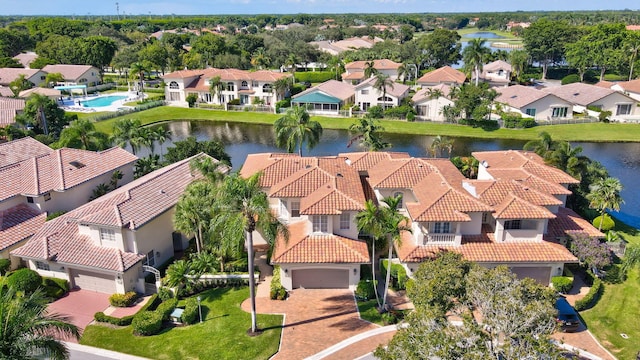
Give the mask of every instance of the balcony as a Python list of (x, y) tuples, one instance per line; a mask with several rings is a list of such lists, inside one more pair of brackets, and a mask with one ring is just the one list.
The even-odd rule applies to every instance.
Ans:
[(424, 235), (423, 245), (439, 244), (454, 245), (456, 244), (456, 234), (452, 233), (428, 233)]

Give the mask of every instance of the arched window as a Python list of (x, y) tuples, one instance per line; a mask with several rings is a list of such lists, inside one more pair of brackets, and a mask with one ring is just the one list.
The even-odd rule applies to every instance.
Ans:
[(175, 81), (171, 81), (169, 85), (169, 88), (172, 89), (179, 89), (179, 86), (177, 82)]
[(395, 192), (393, 195), (393, 197), (400, 197), (400, 200), (398, 204), (398, 209), (404, 208), (403, 207), (403, 193), (401, 192)]
[(263, 93), (271, 93), (272, 91), (272, 85), (270, 84), (267, 84), (263, 85), (262, 89)]
[(241, 88), (248, 88), (248, 82), (246, 81), (242, 81), (241, 84)]
[(227, 85), (227, 90), (230, 91), (235, 91), (235, 84), (232, 82), (228, 82)]

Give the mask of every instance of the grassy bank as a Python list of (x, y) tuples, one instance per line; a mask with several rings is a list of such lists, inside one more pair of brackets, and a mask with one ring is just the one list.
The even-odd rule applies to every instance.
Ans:
[[(591, 142), (640, 142), (640, 124), (609, 124), (601, 123), (579, 124), (544, 126), (527, 129), (502, 129), (491, 131), (459, 125), (427, 122), (412, 122), (389, 120), (380, 120), (387, 133), (426, 135), (434, 136), (438, 135), (458, 137), (493, 139), (506, 139), (527, 140), (536, 139), (541, 131), (546, 131), (556, 140)], [(164, 106), (121, 117), (123, 118), (137, 118), (144, 124), (148, 124), (173, 120), (199, 120), (262, 124), (271, 125), (281, 115), (247, 112), (233, 112), (199, 109), (193, 109)], [(319, 117), (313, 116), (327, 129), (347, 129), (355, 120), (350, 118), (337, 118)], [(101, 131), (110, 133), (114, 122), (120, 118), (116, 118), (96, 123), (96, 128)]]
[[(476, 27), (467, 27), (456, 31), (460, 36), (464, 38), (465, 38), (466, 35), (478, 32), (491, 32), (503, 37), (504, 39), (521, 40), (521, 39), (513, 35), (512, 33), (508, 31), (496, 30), (486, 29), (482, 30)], [(494, 39), (489, 39), (492, 40), (496, 40)]]

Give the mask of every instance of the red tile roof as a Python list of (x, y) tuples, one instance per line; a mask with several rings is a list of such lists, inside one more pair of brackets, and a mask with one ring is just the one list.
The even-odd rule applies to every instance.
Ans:
[(559, 169), (546, 165), (541, 157), (533, 152), (514, 150), (508, 150), (504, 151), (496, 151), (474, 152), (471, 154), (481, 163), (486, 162), (487, 166), (487, 171), (491, 175), (495, 168), (499, 170), (510, 169), (520, 169), (530, 174), (534, 175), (543, 180), (558, 184), (576, 184), (580, 182)]
[(555, 215), (545, 208), (541, 206), (531, 206), (533, 204), (510, 193), (496, 208), (494, 215), (495, 219), (551, 219), (555, 218)]
[(176, 79), (180, 79), (194, 77), (204, 80), (213, 78), (219, 76), (222, 81), (239, 81), (243, 80), (250, 81), (274, 82), (281, 78), (291, 77), (291, 73), (284, 73), (265, 70), (254, 71), (254, 72), (236, 69), (227, 69), (207, 68), (209, 69), (182, 70), (166, 74), (162, 77), (167, 80)]
[(567, 235), (584, 234), (591, 237), (603, 238), (605, 235), (596, 228), (588, 221), (584, 219), (572, 210), (568, 208), (560, 207), (556, 215), (556, 218), (549, 220), (547, 233), (545, 235), (545, 239), (552, 240), (566, 237)]
[(449, 66), (445, 66), (425, 74), (417, 80), (417, 84), (421, 84), (428, 83), (426, 84), (437, 83), (450, 83), (463, 84), (466, 80), (466, 75), (462, 72), (458, 70), (454, 69)]
[[(387, 59), (377, 59), (372, 61), (374, 62), (373, 67), (377, 70), (393, 70), (397, 69), (403, 64), (397, 63), (391, 60)], [(368, 61), (356, 61), (345, 64), (345, 69), (350, 70), (363, 70), (366, 68)]]
[(26, 239), (34, 234), (46, 221), (46, 213), (41, 213), (25, 204), (21, 204), (0, 212), (0, 251), (4, 250)]

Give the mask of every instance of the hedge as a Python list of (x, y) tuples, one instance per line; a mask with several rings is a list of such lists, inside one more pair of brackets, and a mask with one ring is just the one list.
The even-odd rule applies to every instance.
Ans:
[(297, 82), (321, 83), (336, 78), (332, 71), (314, 71), (312, 72), (296, 72), (294, 76)]
[(4, 275), (10, 269), (11, 265), (11, 261), (8, 259), (0, 259), (0, 275)]
[(7, 277), (7, 282), (8, 286), (13, 288), (16, 291), (21, 291), (27, 293), (31, 293), (38, 289), (42, 283), (42, 277), (35, 271), (31, 270), (27, 268), (16, 270)]
[(136, 300), (138, 296), (135, 292), (128, 292), (124, 294), (116, 293), (112, 294), (109, 298), (110, 305), (116, 307), (128, 307), (132, 305)]
[[(408, 279), (405, 268), (400, 264), (393, 264), (392, 262), (391, 271), (392, 287), (398, 290), (402, 290), (406, 289), (406, 283)], [(381, 271), (383, 277), (386, 277), (387, 267), (388, 260), (382, 260), (382, 266)]]
[(47, 296), (56, 299), (63, 297), (69, 290), (69, 282), (65, 279), (52, 278), (48, 277), (42, 277), (42, 284), (44, 287), (45, 292)]
[(552, 284), (554, 289), (561, 293), (566, 293), (571, 290), (571, 289), (573, 285), (573, 279), (572, 277), (560, 276), (556, 276), (552, 277)]
[[(102, 312), (98, 312), (94, 314), (94, 319), (99, 322), (107, 323), (119, 326), (127, 326), (131, 324), (133, 319), (136, 314), (127, 316), (120, 318), (114, 317), (107, 315)], [(153, 294), (150, 298), (146, 304), (139, 310), (137, 314), (145, 311), (152, 310), (156, 308), (160, 302), (160, 300), (157, 294)]]
[(602, 282), (599, 278), (595, 278), (592, 286), (589, 291), (585, 297), (575, 302), (575, 309), (579, 311), (585, 310), (590, 308), (594, 306), (597, 302), (602, 294), (604, 287)]
[(137, 314), (133, 319), (131, 324), (133, 328), (133, 333), (136, 335), (140, 335), (145, 336), (154, 335), (160, 332), (162, 328), (162, 322), (163, 320), (161, 312), (151, 311), (146, 311)]
[(163, 302), (157, 307), (156, 312), (160, 313), (162, 316), (163, 320), (168, 320), (170, 315), (176, 307), (178, 303), (178, 301), (176, 298), (172, 298), (167, 300)]
[(287, 291), (281, 283), (280, 271), (280, 267), (276, 265), (273, 270), (273, 275), (270, 286), (270, 298), (273, 300), (285, 300), (287, 295)]
[(355, 294), (356, 298), (366, 301), (375, 297), (375, 282), (371, 280), (360, 280), (356, 288)]
[(580, 78), (578, 74), (570, 74), (562, 78), (561, 83), (561, 85), (563, 85), (580, 82)]
[(188, 325), (196, 323), (199, 319), (199, 312), (197, 300), (194, 296), (190, 298), (186, 299), (186, 305), (181, 318), (183, 322)]
[(593, 226), (599, 229), (601, 221), (602, 223), (601, 231), (605, 232), (615, 227), (615, 222), (608, 214), (604, 214), (604, 220), (602, 220), (603, 216), (602, 215), (595, 218), (592, 222)]

